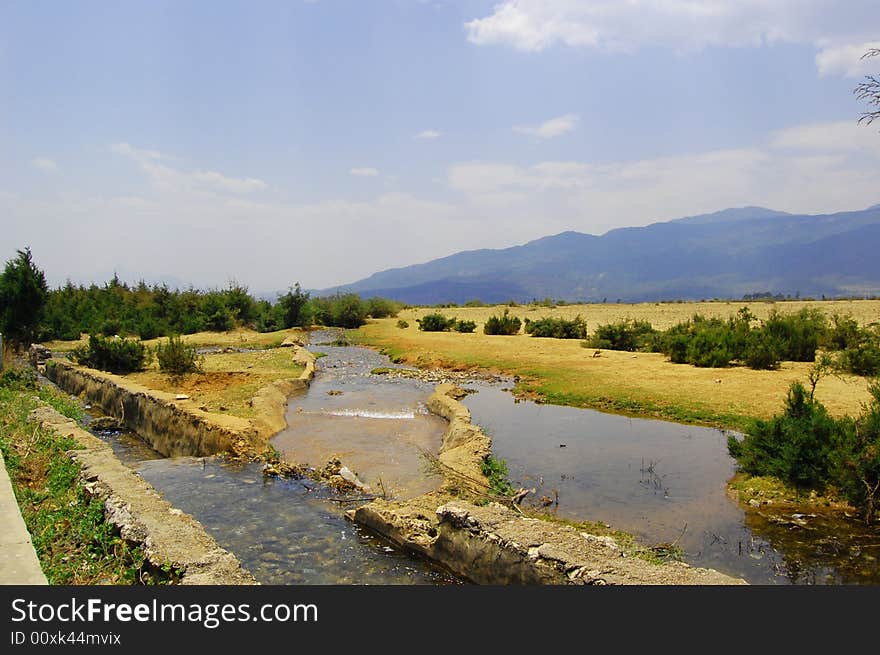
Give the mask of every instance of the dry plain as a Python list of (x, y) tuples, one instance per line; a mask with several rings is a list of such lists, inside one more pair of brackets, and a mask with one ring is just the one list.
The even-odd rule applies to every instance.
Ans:
[[(381, 348), (398, 361), (424, 367), (439, 366), (456, 369), (484, 369), (519, 377), (517, 392), (549, 402), (731, 428), (744, 428), (751, 418), (766, 418), (778, 412), (791, 382), (807, 380), (810, 363), (784, 362), (778, 371), (757, 371), (739, 366), (724, 368), (701, 368), (670, 363), (663, 354), (602, 350), (597, 357), (593, 348), (584, 348), (579, 340), (536, 338), (523, 334), (511, 336), (489, 336), (482, 334), (482, 325), (488, 317), (509, 308), (511, 315), (534, 320), (547, 316), (573, 318), (578, 315), (586, 320), (590, 332), (599, 325), (629, 318), (650, 321), (655, 328), (665, 329), (696, 314), (726, 318), (745, 306), (761, 320), (775, 310), (785, 314), (814, 306), (829, 315), (850, 315), (863, 325), (880, 322), (880, 300), (844, 301), (718, 302), (565, 305), (554, 307), (536, 305), (405, 309), (397, 318), (372, 321), (358, 331), (359, 342)], [(833, 375), (820, 380), (815, 396), (835, 415), (857, 414), (868, 397), (866, 378), (848, 375)], [(437, 310), (447, 316), (478, 323), (475, 334), (420, 332), (415, 319)], [(409, 322), (408, 328), (397, 328), (398, 318)]]

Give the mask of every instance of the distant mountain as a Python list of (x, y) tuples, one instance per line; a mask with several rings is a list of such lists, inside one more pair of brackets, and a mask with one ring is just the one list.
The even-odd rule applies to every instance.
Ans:
[(354, 283), (321, 292), (352, 291), (365, 296), (381, 295), (413, 304), (462, 303), (473, 298), (488, 302), (521, 301), (548, 297), (570, 300), (599, 301), (603, 300), (646, 301), (666, 299), (735, 298), (759, 292), (821, 296), (880, 294), (880, 204), (865, 210), (824, 215), (798, 215), (757, 207), (737, 208), (634, 228), (615, 229), (601, 236), (568, 231), (507, 249), (466, 251), (418, 265), (386, 270)]

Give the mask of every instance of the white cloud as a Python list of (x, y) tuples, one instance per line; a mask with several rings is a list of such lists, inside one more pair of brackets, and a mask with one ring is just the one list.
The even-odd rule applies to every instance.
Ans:
[(634, 51), (643, 48), (659, 47), (682, 51), (698, 50), (710, 46), (737, 47), (754, 47), (777, 42), (811, 44), (821, 50), (816, 62), (820, 72), (853, 74), (852, 50), (876, 37), (876, 3), (870, 0), (849, 0), (844, 7), (836, 0), (628, 0), (506, 0), (494, 6), (490, 14), (464, 23), (468, 40), (478, 45), (503, 44), (525, 51), (536, 52), (557, 44), (582, 48), (594, 48), (604, 52)]
[(771, 140), (771, 145), (775, 148), (805, 151), (811, 151), (820, 153), (833, 152), (856, 152), (862, 150), (872, 152), (880, 157), (880, 140), (875, 133), (858, 124), (856, 120), (825, 123), (808, 124), (785, 129), (775, 132)]
[(170, 158), (155, 150), (137, 149), (126, 142), (111, 144), (111, 151), (137, 162), (141, 169), (150, 179), (152, 184), (157, 190), (167, 192), (227, 192), (237, 194), (251, 193), (264, 190), (269, 186), (262, 180), (254, 178), (236, 178), (227, 176), (215, 171), (183, 171), (163, 163)]
[(54, 172), (58, 170), (58, 165), (54, 160), (46, 158), (35, 158), (31, 160), (31, 165), (35, 168), (41, 171), (46, 172)]
[(880, 41), (876, 41), (858, 44), (824, 48), (816, 56), (816, 63), (820, 76), (837, 74), (849, 77), (858, 77), (875, 72), (878, 66), (878, 59), (863, 56), (871, 49), (880, 49)]
[(737, 206), (757, 204), (787, 211), (813, 213), (862, 208), (880, 202), (880, 138), (853, 121), (800, 126), (770, 134), (765, 142), (752, 147), (687, 154), (644, 160), (611, 162), (543, 161), (527, 167), (499, 162), (463, 162), (450, 167), (447, 180), (450, 187), (463, 195), (463, 200), (477, 211), (504, 217), (513, 232), (521, 222), (538, 221), (543, 235), (570, 228), (595, 233), (626, 225), (638, 225)]
[(437, 131), (429, 129), (430, 130), (425, 130), (417, 134), (414, 138), (418, 139), (429, 140), (438, 139), (441, 135), (441, 133)]
[(575, 126), (579, 117), (574, 114), (566, 114), (548, 120), (538, 125), (530, 126), (526, 125), (514, 126), (513, 130), (519, 133), (529, 135), (541, 139), (548, 139), (557, 137), (565, 134), (571, 131)]
[(379, 170), (375, 168), (369, 167), (363, 167), (359, 168), (353, 168), (349, 170), (350, 175), (360, 177), (374, 177), (379, 175)]

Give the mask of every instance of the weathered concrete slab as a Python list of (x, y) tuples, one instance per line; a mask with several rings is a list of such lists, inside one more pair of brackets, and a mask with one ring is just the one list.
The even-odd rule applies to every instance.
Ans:
[(28, 531), (21, 515), (5, 465), (1, 452), (0, 454), (0, 584), (10, 585), (14, 584), (25, 585), (46, 585), (47, 581), (41, 568)]
[(80, 477), (89, 493), (103, 500), (107, 520), (118, 528), (123, 539), (142, 546), (146, 557), (156, 567), (171, 566), (182, 572), (181, 584), (195, 584), (250, 585), (258, 583), (232, 553), (220, 547), (197, 520), (172, 506), (145, 480), (116, 457), (110, 445), (83, 430), (73, 421), (61, 415), (52, 408), (44, 406), (34, 410), (28, 419), (38, 422), (45, 428), (73, 438), (81, 445), (82, 449), (67, 452), (81, 467)]

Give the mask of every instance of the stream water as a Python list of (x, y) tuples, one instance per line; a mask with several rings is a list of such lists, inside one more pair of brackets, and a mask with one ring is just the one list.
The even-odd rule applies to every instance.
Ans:
[[(529, 498), (553, 500), (544, 510), (567, 519), (601, 521), (637, 536), (646, 544), (674, 542), (684, 550), (685, 561), (765, 584), (880, 584), (880, 538), (856, 522), (822, 515), (779, 518), (765, 512), (746, 512), (725, 494), (725, 484), (736, 468), (726, 449), (726, 434), (717, 430), (516, 400), (499, 385), (481, 382), (466, 385), (475, 392), (464, 399), (475, 421), (493, 438), (493, 454), (506, 461), (513, 484), (536, 490)], [(449, 584), (457, 580), (374, 537), (342, 518), (343, 504), (331, 500), (333, 493), (309, 481), (264, 480), (258, 465), (230, 465), (213, 458), (161, 458), (133, 435), (113, 432), (100, 435), (109, 440), (118, 454), (176, 506), (193, 515), (264, 584)], [(388, 377), (370, 372), (379, 367), (394, 367), (386, 357), (368, 349), (334, 344), (337, 332), (312, 332), (310, 350), (321, 353), (315, 378), (307, 393), (289, 399), (287, 417), (289, 427), (274, 438), (272, 444), (294, 461), (319, 466), (336, 456), (370, 486), (404, 499), (437, 487), (439, 480), (424, 469), (421, 452), (438, 450), (446, 423), (428, 413), (424, 404), (436, 384), (415, 379)]]
[(473, 418), (493, 438), (493, 454), (506, 461), (513, 484), (535, 490), (531, 498), (553, 500), (544, 510), (566, 519), (602, 521), (639, 537), (643, 544), (674, 543), (685, 551), (684, 560), (693, 565), (708, 567), (760, 584), (880, 584), (880, 536), (857, 521), (819, 514), (777, 517), (766, 507), (748, 514), (726, 494), (726, 481), (735, 473), (735, 461), (727, 454), (727, 432), (657, 420), (645, 420), (582, 409), (518, 401), (495, 385), (468, 385), (477, 392), (463, 399)]
[(407, 499), (435, 489), (440, 485), (440, 478), (427, 472), (422, 452), (437, 454), (447, 422), (428, 412), (425, 404), (435, 385), (417, 379), (397, 378), (371, 373), (376, 368), (395, 367), (384, 355), (362, 347), (335, 345), (338, 334), (331, 331), (314, 331), (310, 337), (310, 350), (321, 354), (316, 363), (316, 375), (306, 395), (291, 398), (286, 415), (288, 427), (273, 438), (272, 444), (291, 461), (320, 466), (335, 456), (375, 491), (382, 490), (396, 498)]

